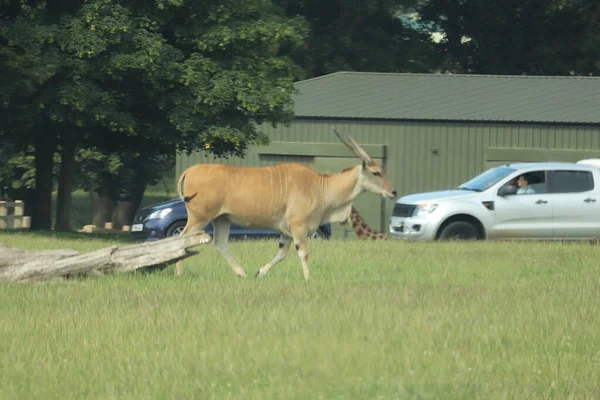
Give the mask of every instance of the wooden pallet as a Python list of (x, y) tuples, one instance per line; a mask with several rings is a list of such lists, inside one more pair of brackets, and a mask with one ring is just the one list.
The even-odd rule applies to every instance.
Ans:
[(0, 201), (0, 230), (26, 229), (30, 228), (31, 222), (31, 218), (28, 216), (24, 216), (24, 202), (20, 200), (17, 200), (13, 202)]
[(83, 226), (83, 228), (80, 232), (90, 233), (97, 232), (129, 232), (131, 228), (129, 225), (124, 225), (121, 230), (113, 229), (112, 223), (108, 222), (106, 223), (105, 223), (104, 227), (99, 227), (95, 225), (87, 225)]

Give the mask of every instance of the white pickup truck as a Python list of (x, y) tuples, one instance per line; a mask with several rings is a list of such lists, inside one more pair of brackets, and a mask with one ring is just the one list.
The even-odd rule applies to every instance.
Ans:
[(412, 194), (399, 198), (394, 207), (393, 214), (389, 221), (389, 232), (393, 238), (417, 240), (480, 239), (600, 239), (600, 159), (590, 159), (571, 163), (544, 162), (507, 164), (492, 168), (451, 190)]

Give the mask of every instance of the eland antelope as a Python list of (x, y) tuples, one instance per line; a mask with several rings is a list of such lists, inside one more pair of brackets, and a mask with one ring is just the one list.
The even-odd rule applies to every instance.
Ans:
[[(274, 258), (257, 271), (256, 276), (264, 276), (279, 262), (285, 258), (293, 240), (301, 262), (304, 278), (309, 279), (307, 238), (322, 224), (329, 222), (343, 222), (348, 220), (354, 199), (362, 192), (367, 191), (392, 199), (396, 197), (396, 192), (380, 166), (351, 138), (340, 135), (334, 128), (335, 135), (363, 162), (338, 173), (325, 175), (299, 163), (286, 163), (263, 167), (239, 167), (220, 164), (197, 164), (188, 168), (180, 175), (177, 186), (178, 195), (186, 204), (188, 220), (182, 234), (199, 231), (211, 221), (214, 229), (213, 240), (215, 246), (238, 276), (246, 277), (246, 273), (228, 251), (228, 240), (231, 222), (247, 227), (271, 228), (280, 232), (279, 249)], [(182, 259), (176, 265), (177, 274), (182, 274)], [(211, 241), (208, 234), (205, 242)]]

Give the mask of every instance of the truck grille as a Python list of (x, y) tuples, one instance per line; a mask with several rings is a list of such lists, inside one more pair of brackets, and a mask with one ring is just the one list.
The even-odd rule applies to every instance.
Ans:
[(403, 204), (396, 203), (394, 207), (393, 212), (393, 216), (396, 217), (411, 217), (416, 207), (416, 205)]

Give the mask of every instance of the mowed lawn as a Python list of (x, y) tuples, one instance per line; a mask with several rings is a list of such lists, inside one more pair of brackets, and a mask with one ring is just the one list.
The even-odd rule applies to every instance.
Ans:
[[(305, 282), (294, 250), (263, 279), (237, 278), (211, 244), (185, 263), (183, 276), (174, 275), (174, 266), (152, 274), (137, 273), (55, 283), (0, 284), (0, 399), (480, 399), (600, 399), (600, 247), (582, 243), (439, 243), (371, 242), (334, 240), (310, 242), (311, 281)], [(89, 251), (114, 243), (100, 239), (66, 239), (61, 235), (0, 234), (0, 242), (29, 249), (68, 248)], [(277, 241), (232, 243), (231, 250), (251, 276), (276, 253)]]

